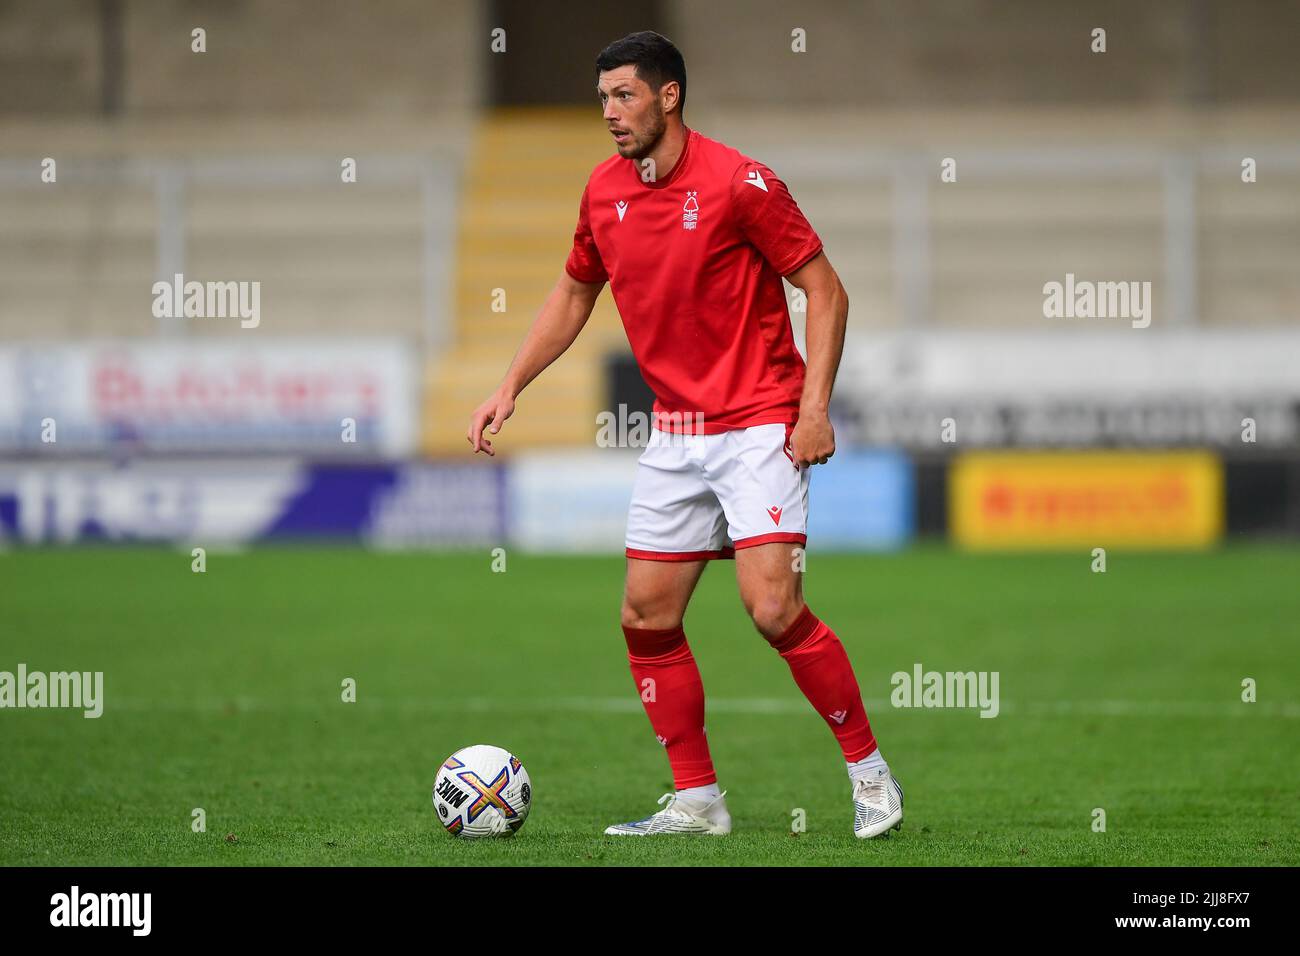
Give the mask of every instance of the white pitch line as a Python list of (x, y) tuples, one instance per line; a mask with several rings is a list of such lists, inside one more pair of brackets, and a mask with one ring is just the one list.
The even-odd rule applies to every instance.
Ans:
[[(1165, 700), (1094, 699), (1090, 700), (1056, 700), (1000, 701), (1000, 713), (1033, 716), (1171, 717), (1258, 717), (1300, 719), (1300, 702), (1169, 701)], [(554, 712), (642, 714), (642, 704), (638, 697), (577, 697), (533, 699), (451, 698), (384, 698), (361, 694), (355, 706), (360, 709), (423, 713)], [(207, 698), (190, 701), (114, 698), (107, 694), (104, 710), (206, 712), (314, 712), (341, 702), (326, 698), (319, 700), (276, 700), (242, 697), (225, 699)], [(800, 698), (707, 698), (707, 711), (715, 714), (793, 715), (810, 713), (809, 704)], [(871, 699), (864, 702), (869, 714), (897, 710), (905, 714), (948, 710), (978, 712), (980, 708), (894, 708), (887, 699)]]

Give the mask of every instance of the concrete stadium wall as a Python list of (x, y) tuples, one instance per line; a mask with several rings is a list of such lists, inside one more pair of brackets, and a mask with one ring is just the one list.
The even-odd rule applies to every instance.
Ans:
[[(1295, 55), (1294, 38), (1300, 34), (1300, 4), (1283, 0), (1242, 0), (1229, 4), (1198, 0), (1095, 0), (1086, 4), (1057, 0), (934, 0), (906, 3), (895, 0), (838, 0), (793, 4), (779, 0), (669, 0), (668, 11), (687, 62), (690, 93), (697, 103), (781, 107), (814, 105), (824, 109), (899, 106), (953, 107), (967, 105), (1011, 107), (1047, 104), (1153, 106), (1179, 103), (1276, 105), (1300, 103), (1300, 58)], [(1094, 55), (1088, 48), (1093, 27), (1107, 30), (1107, 53)], [(806, 30), (807, 53), (791, 52), (791, 30)]]
[[(687, 55), (692, 103), (731, 106), (858, 108), (1069, 105), (1127, 106), (1216, 105), (1283, 106), (1300, 102), (1300, 60), (1293, 47), (1300, 30), (1300, 5), (1290, 0), (1143, 0), (1095, 0), (1085, 5), (1068, 0), (810, 0), (663, 0), (640, 26), (659, 21)], [(101, 28), (106, 11), (117, 10), (124, 67), (117, 97), (125, 114), (164, 113), (391, 112), (463, 109), (485, 103), (507, 63), (488, 51), (493, 5), (475, 0), (276, 0), (159, 2), (155, 0), (8, 0), (0, 5), (0, 57), (6, 80), (0, 87), (0, 114), (93, 114), (102, 110), (105, 51)], [(546, 55), (563, 72), (569, 64), (591, 62), (598, 40), (567, 27), (544, 36)], [(607, 2), (580, 0), (556, 5), (556, 22), (609, 23)], [(208, 53), (190, 52), (190, 31), (198, 25), (208, 30)], [(1089, 35), (1096, 26), (1107, 30), (1107, 53), (1092, 54)], [(791, 30), (806, 30), (807, 53), (791, 52)], [(511, 38), (519, 57), (529, 53), (529, 36)], [(584, 79), (572, 101), (590, 103)]]
[[(285, 0), (233, 3), (216, 0), (164, 3), (153, 0), (120, 0), (123, 73), (119, 92), (122, 112), (132, 115), (189, 113), (207, 115), (340, 112), (401, 113), (469, 109), (481, 103), (487, 38), (480, 29), (481, 7), (472, 0), (388, 0), (360, 3), (343, 0)], [(105, 52), (101, 37), (102, 5), (81, 0), (9, 0), (0, 6), (0, 59), (6, 76), (0, 87), (0, 114), (53, 115), (96, 114), (102, 107)], [(207, 53), (191, 52), (191, 29), (207, 30)]]

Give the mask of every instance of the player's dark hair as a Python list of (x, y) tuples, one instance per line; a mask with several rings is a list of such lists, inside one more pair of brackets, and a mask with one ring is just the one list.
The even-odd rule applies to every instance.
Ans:
[(614, 69), (620, 66), (635, 65), (637, 77), (657, 93), (667, 81), (676, 81), (680, 87), (679, 113), (683, 111), (686, 97), (686, 70), (682, 54), (669, 39), (653, 31), (640, 31), (626, 36), (610, 44), (597, 56), (596, 63), (598, 73)]

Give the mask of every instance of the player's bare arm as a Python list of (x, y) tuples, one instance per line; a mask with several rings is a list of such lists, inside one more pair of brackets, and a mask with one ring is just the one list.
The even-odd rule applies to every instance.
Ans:
[(473, 413), (466, 436), (475, 453), (481, 451), (494, 456), (491, 441), (484, 436), (485, 429), (491, 434), (497, 434), (505, 420), (513, 414), (516, 399), (525, 387), (568, 349), (586, 324), (604, 283), (581, 282), (564, 272), (549, 295), (525, 337), (500, 386)]
[(825, 463), (835, 452), (835, 439), (828, 412), (832, 388), (842, 355), (848, 312), (848, 297), (833, 267), (823, 251), (786, 277), (791, 284), (803, 290), (807, 298), (806, 317), (806, 375), (800, 403), (799, 417), (791, 437), (791, 454), (796, 465), (801, 467)]

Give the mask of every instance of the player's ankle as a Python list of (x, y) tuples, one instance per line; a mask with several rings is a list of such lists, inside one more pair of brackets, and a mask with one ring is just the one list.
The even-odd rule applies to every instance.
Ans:
[(715, 782), (707, 785), (679, 789), (675, 792), (678, 799), (683, 800), (698, 806), (704, 806), (718, 799), (722, 795), (718, 784)]
[(872, 753), (858, 761), (847, 763), (847, 768), (850, 779), (854, 781), (874, 775), (883, 769), (887, 771), (888, 767), (878, 747)]

